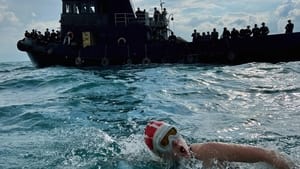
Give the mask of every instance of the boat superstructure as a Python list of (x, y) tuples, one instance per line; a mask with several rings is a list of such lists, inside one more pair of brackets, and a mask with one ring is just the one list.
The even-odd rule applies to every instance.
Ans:
[(153, 14), (145, 10), (138, 9), (134, 9), (130, 0), (62, 0), (62, 11), (60, 21), (60, 30), (56, 32), (46, 33), (43, 35), (34, 30), (30, 33), (26, 31), (25, 38), (18, 42), (18, 46), (19, 50), (27, 52), (32, 62), (38, 67), (45, 67), (53, 65), (74, 66), (101, 66), (131, 64), (170, 63), (202, 63), (225, 64), (237, 64), (251, 62), (275, 62), (300, 60), (299, 50), (300, 38), (300, 33), (271, 35), (262, 37), (253, 37), (233, 39), (205, 39), (195, 42), (188, 42), (179, 37), (174, 36), (174, 32), (169, 29), (169, 23), (172, 18), (163, 7), (154, 10)]

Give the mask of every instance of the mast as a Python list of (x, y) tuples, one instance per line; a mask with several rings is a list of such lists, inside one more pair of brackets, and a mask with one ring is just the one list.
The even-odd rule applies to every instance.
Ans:
[(160, 1), (161, 12), (162, 10), (163, 12), (163, 4), (164, 4), (166, 3), (161, 0)]

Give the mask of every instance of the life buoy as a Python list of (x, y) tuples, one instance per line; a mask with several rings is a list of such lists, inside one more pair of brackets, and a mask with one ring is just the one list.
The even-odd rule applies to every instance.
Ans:
[(126, 64), (130, 65), (131, 63), (132, 65), (132, 60), (133, 59), (129, 58), (126, 60)]
[(122, 45), (126, 44), (127, 40), (125, 39), (127, 38), (122, 37), (118, 38), (117, 42), (119, 44), (117, 45)]
[(109, 59), (107, 57), (103, 57), (101, 60), (101, 65), (104, 66), (108, 66), (109, 64)]
[(150, 64), (151, 62), (151, 60), (147, 57), (146, 57), (142, 60), (142, 64)]
[(78, 57), (75, 58), (75, 65), (80, 66), (83, 62), (82, 58), (78, 56)]

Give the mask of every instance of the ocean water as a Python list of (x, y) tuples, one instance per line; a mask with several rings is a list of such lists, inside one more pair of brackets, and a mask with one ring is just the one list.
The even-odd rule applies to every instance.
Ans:
[[(104, 69), (99, 68), (83, 69), (59, 67), (53, 67), (41, 69), (34, 68), (30, 62), (18, 62), (14, 63), (0, 63), (0, 168), (7, 169), (14, 168), (39, 169), (43, 168), (72, 169), (164, 169), (169, 168), (170, 164), (160, 160), (151, 154), (143, 142), (143, 130), (149, 120), (162, 120), (177, 126), (189, 143), (214, 141), (254, 145), (276, 150), (282, 153), (296, 164), (300, 166), (300, 62), (272, 64), (264, 63), (252, 63), (235, 66), (219, 66), (195, 64), (189, 65), (176, 64), (172, 65), (129, 66), (111, 67)], [(244, 169), (268, 168), (265, 164), (245, 164), (241, 163), (236, 165)], [(182, 163), (177, 168), (201, 168), (201, 161)]]

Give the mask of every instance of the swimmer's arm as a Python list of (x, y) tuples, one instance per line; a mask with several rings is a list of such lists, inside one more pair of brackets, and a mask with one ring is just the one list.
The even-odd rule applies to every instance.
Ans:
[(205, 143), (203, 144), (192, 144), (191, 147), (192, 152), (194, 152), (195, 157), (201, 160), (205, 163), (209, 163), (214, 159), (221, 161), (238, 162), (256, 163), (257, 162), (265, 162), (271, 165), (277, 169), (288, 169), (290, 168), (287, 161), (281, 156), (279, 155), (274, 151), (272, 151), (265, 149), (252, 146), (247, 146), (234, 144), (216, 143)]

